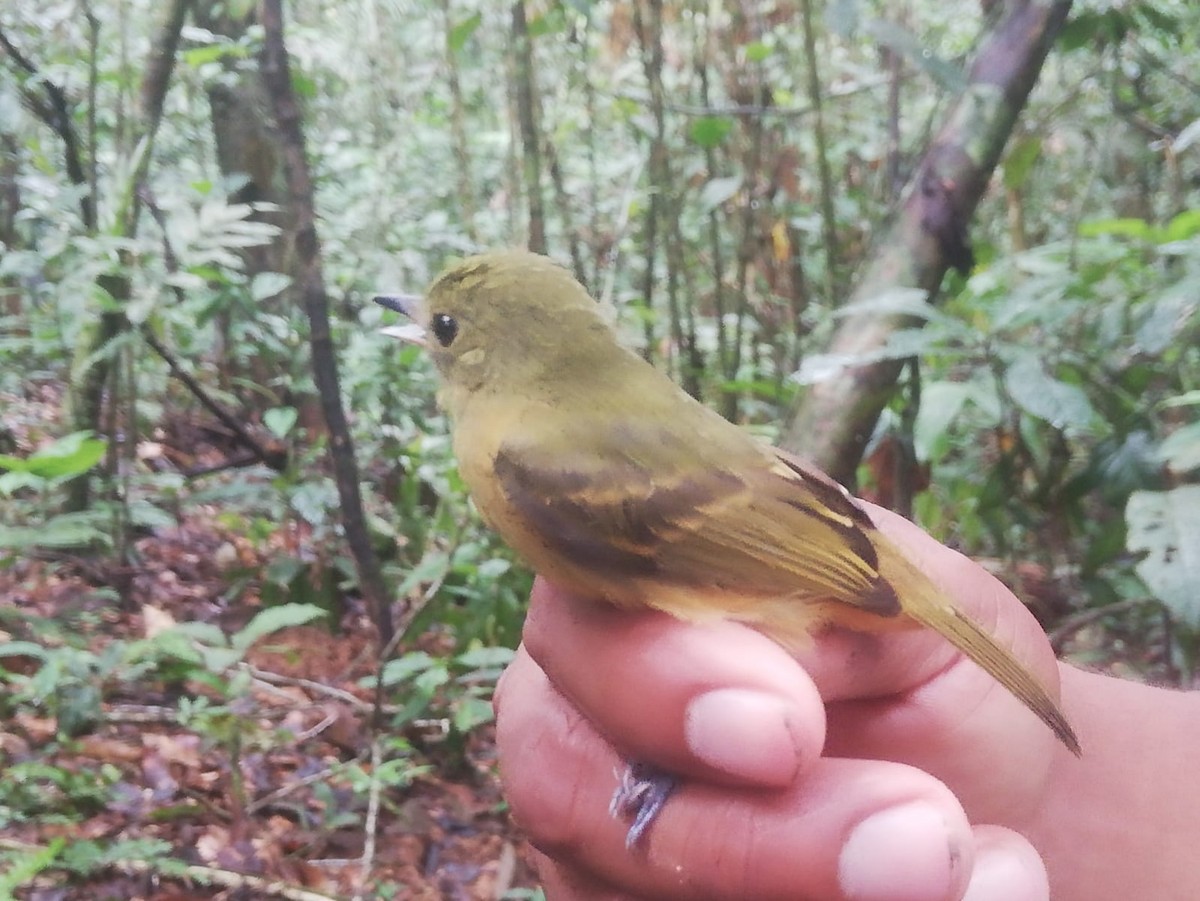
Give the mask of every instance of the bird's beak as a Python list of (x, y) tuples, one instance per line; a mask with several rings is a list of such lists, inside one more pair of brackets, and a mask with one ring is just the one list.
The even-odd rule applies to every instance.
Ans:
[(374, 297), (374, 301), (384, 307), (400, 313), (413, 321), (403, 325), (383, 327), (381, 333), (409, 343), (426, 346), (426, 331), (420, 323), (422, 306), (422, 298), (417, 295), (397, 294), (395, 295), (379, 295)]

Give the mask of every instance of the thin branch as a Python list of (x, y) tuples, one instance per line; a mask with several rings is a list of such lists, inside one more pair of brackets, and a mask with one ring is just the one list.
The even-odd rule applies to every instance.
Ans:
[[(41, 98), (31, 89), (23, 85), (21, 90), (27, 102), (36, 114), (59, 138), (63, 146), (65, 165), (69, 179), (73, 185), (84, 187), (90, 184), (80, 151), (80, 142), (72, 121), (70, 106), (62, 88), (40, 72), (37, 66), (14, 45), (2, 28), (0, 28), (0, 45), (20, 69), (40, 85), (45, 97)], [(85, 228), (89, 233), (96, 229), (96, 215), (90, 191), (80, 194), (80, 214)]]
[[(341, 762), (290, 782), (247, 804), (246, 811), (247, 816), (252, 815), (281, 801), (288, 796), (304, 788), (330, 779), (344, 769), (347, 764)], [(366, 756), (360, 754), (355, 760), (360, 762)]]
[[(703, 101), (699, 105), (666, 101), (663, 108), (669, 112), (691, 117), (727, 116), (733, 117), (801, 118), (811, 115), (814, 111), (814, 106), (782, 107), (770, 105), (742, 104), (712, 105)], [(871, 91), (888, 84), (890, 77), (877, 77), (856, 82), (848, 86), (835, 87), (824, 92), (821, 96), (826, 100), (840, 99)], [(631, 92), (606, 92), (615, 99), (627, 100), (648, 107), (651, 103), (650, 98)]]
[(376, 852), (376, 840), (383, 780), (380, 775), (382, 771), (382, 756), (380, 736), (376, 735), (371, 743), (371, 776), (369, 785), (367, 814), (364, 825), (364, 850), (360, 860), (359, 887), (354, 896), (354, 901), (360, 901), (364, 897), (363, 890), (370, 879)]
[(1152, 598), (1133, 598), (1087, 609), (1065, 617), (1049, 634), (1049, 640), (1056, 653), (1060, 654), (1067, 639), (1091, 623), (1109, 616), (1122, 614), (1142, 607), (1151, 606), (1163, 607), (1160, 601)]
[[(189, 865), (179, 869), (175, 866), (165, 867), (152, 860), (122, 858), (99, 863), (101, 867), (133, 875), (144, 875), (173, 880), (192, 880), (203, 885), (216, 885), (237, 891), (254, 892), (256, 897), (280, 898), (284, 901), (340, 901), (334, 896), (309, 890), (280, 881), (219, 868), (200, 865)], [(24, 853), (33, 853), (43, 850), (42, 846), (0, 837), (0, 849)]]
[(298, 687), (310, 692), (332, 698), (353, 707), (357, 710), (367, 712), (373, 710), (373, 705), (344, 690), (318, 682), (298, 677), (287, 676), (260, 669), (254, 665), (242, 663), (243, 668), (255, 679), (272, 685)]
[[(205, 408), (236, 436), (258, 461), (277, 472), (284, 472), (289, 459), (285, 449), (272, 450), (265, 448), (253, 437), (237, 418), (226, 410), (212, 398), (201, 384), (184, 368), (170, 351), (154, 334), (149, 325), (143, 324), (140, 331), (144, 340), (167, 365), (171, 372)], [(170, 244), (165, 217), (149, 189), (140, 189), (139, 195), (162, 232), (165, 268), (170, 275), (178, 272), (178, 258)], [(183, 300), (183, 290), (176, 285), (174, 290), (178, 299)]]

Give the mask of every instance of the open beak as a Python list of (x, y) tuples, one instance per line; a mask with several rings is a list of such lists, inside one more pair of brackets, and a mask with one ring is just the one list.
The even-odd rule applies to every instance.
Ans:
[(420, 346), (426, 346), (426, 331), (420, 323), (422, 306), (422, 298), (417, 295), (397, 294), (395, 295), (379, 295), (373, 298), (376, 303), (401, 314), (414, 321), (403, 325), (383, 327), (380, 333)]

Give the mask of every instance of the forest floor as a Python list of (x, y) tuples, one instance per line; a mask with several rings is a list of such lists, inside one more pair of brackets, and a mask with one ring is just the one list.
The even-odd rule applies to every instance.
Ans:
[[(59, 839), (86, 852), (72, 875), (70, 850), (15, 895), (35, 901), (246, 899), (394, 898), (399, 899), (483, 899), (531, 897), (536, 882), (521, 835), (504, 813), (490, 725), (476, 728), (456, 747), (438, 721), (409, 720), (400, 744), (385, 752), (388, 777), (377, 793), (374, 852), (367, 852), (372, 734), (373, 631), (362, 611), (347, 611), (336, 636), (320, 626), (292, 626), (257, 641), (230, 674), (207, 683), (192, 671), (176, 682), (165, 667), (147, 667), (145, 678), (115, 680), (105, 668), (106, 650), (160, 634), (175, 623), (210, 622), (235, 635), (261, 606), (249, 589), (232, 598), (223, 562), (260, 553), (221, 529), (215, 517), (191, 517), (180, 526), (136, 541), (136, 567), (105, 568), (77, 559), (24, 559), (0, 573), (0, 594), (6, 614), (0, 621), (0, 643), (30, 639), (29, 623), (41, 623), (40, 644), (52, 646), (68, 631), (79, 647), (80, 672), (55, 673), (46, 684), (58, 693), (55, 718), (22, 704), (0, 723), (0, 760), (8, 775), (0, 786), (0, 853), (45, 848)], [(31, 674), (48, 666), (33, 656), (3, 655), (0, 664), (11, 673)], [(69, 739), (63, 735), (63, 716), (74, 721)], [(242, 559), (249, 569), (266, 560)]]
[[(0, 697), (0, 857), (11, 862), (7, 875), (0, 866), (0, 895), (35, 901), (192, 901), (196, 899), (513, 899), (538, 897), (528, 846), (509, 817), (500, 791), (491, 725), (456, 730), (436, 704), (409, 711), (403, 691), (388, 688), (379, 730), (374, 728), (375, 633), (362, 607), (350, 599), (335, 631), (312, 623), (275, 631), (245, 648), (214, 648), (212, 636), (235, 636), (267, 606), (260, 577), (276, 558), (301, 559), (313, 553), (310, 537), (284, 525), (251, 541), (214, 506), (192, 505), (176, 525), (137, 537), (125, 566), (65, 555), (0, 559), (0, 683), (10, 690)], [(1164, 650), (1172, 644), (1169, 621), (1154, 608), (1122, 602), (1109, 608), (1090, 607), (1080, 586), (1056, 580), (1036, 565), (991, 563), (994, 572), (1019, 572), (1017, 592), (1028, 599), (1063, 655), (1090, 668), (1165, 684), (1179, 684)], [(446, 636), (434, 633), (399, 651), (445, 657), (454, 650)], [(162, 639), (184, 625), (209, 624), (206, 651), (197, 632), (171, 646)]]

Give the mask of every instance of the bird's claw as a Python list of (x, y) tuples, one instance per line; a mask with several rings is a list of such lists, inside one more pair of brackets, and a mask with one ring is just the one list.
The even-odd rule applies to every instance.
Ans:
[(619, 783), (610, 802), (609, 811), (614, 818), (633, 819), (626, 837), (626, 847), (631, 849), (638, 844), (662, 809), (677, 783), (674, 777), (642, 763), (634, 762), (619, 777)]

